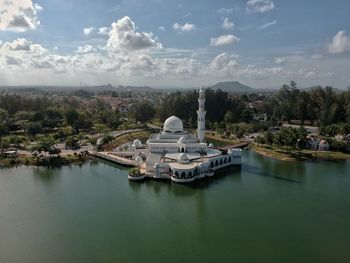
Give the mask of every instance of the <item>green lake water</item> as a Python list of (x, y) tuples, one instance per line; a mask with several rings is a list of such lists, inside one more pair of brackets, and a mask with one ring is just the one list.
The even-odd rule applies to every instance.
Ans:
[(266, 158), (244, 150), (242, 168), (222, 171), (215, 178), (202, 180), (191, 185), (183, 185), (162, 181), (129, 182), (127, 178), (127, 169), (100, 161), (94, 164), (49, 169), (41, 167), (21, 167), (0, 170), (0, 263), (18, 262), (51, 263), (73, 262), (251, 262), (350, 262), (350, 162), (319, 162), (289, 163)]

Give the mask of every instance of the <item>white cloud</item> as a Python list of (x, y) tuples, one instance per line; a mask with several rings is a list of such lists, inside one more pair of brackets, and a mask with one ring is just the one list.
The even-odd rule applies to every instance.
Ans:
[(218, 13), (223, 14), (229, 14), (233, 12), (235, 10), (232, 8), (221, 8), (217, 10)]
[(273, 10), (275, 6), (274, 5), (273, 1), (269, 0), (248, 0), (247, 3), (247, 9), (249, 12), (262, 13), (267, 12)]
[(174, 23), (173, 25), (173, 29), (178, 31), (187, 32), (191, 31), (197, 28), (196, 27), (194, 24), (186, 23), (183, 25), (182, 25), (178, 23)]
[(43, 7), (36, 3), (34, 3), (34, 6), (35, 10), (39, 12), (43, 10)]
[(11, 56), (5, 56), (5, 61), (8, 66), (12, 66), (16, 65), (16, 66), (21, 64), (22, 62), (21, 60)]
[(238, 65), (237, 60), (236, 62), (237, 55), (231, 55), (225, 52), (216, 56), (209, 64), (207, 69), (208, 73), (208, 74), (213, 73), (216, 75), (218, 74), (221, 76), (230, 76), (236, 69)]
[(231, 34), (227, 34), (229, 35), (222, 35), (216, 38), (211, 38), (210, 40), (210, 44), (211, 46), (215, 46), (226, 45), (236, 43), (240, 40), (239, 38)]
[(322, 59), (324, 57), (323, 54), (317, 53), (313, 55), (312, 54), (311, 58), (316, 59)]
[(157, 28), (161, 31), (165, 31), (165, 27), (164, 26), (160, 26)]
[(108, 35), (109, 31), (109, 28), (107, 27), (100, 27), (98, 30), (98, 34), (103, 35)]
[(3, 48), (13, 51), (19, 51), (21, 50), (26, 51), (30, 50), (31, 42), (30, 42), (26, 39), (22, 38), (18, 38), (12, 42), (8, 42), (4, 43)]
[(118, 50), (122, 49), (127, 50), (137, 50), (150, 48), (155, 47), (161, 48), (162, 46), (160, 42), (158, 42), (157, 38), (154, 38), (152, 33), (140, 32), (136, 31), (135, 23), (127, 16), (125, 16), (117, 21), (112, 23), (112, 28), (108, 35), (109, 37), (107, 43), (107, 48), (111, 50)]
[(282, 57), (276, 57), (274, 60), (275, 63), (279, 65), (284, 64), (286, 61), (286, 59)]
[(342, 30), (343, 31), (338, 31), (334, 37), (333, 37), (331, 42), (328, 46), (328, 52), (332, 54), (337, 54), (345, 52), (350, 50), (350, 37), (346, 35), (346, 32)]
[(80, 54), (84, 54), (94, 52), (98, 51), (97, 50), (97, 49), (90, 45), (85, 45), (83, 46), (79, 46), (75, 52), (75, 53)]
[(226, 17), (223, 22), (222, 27), (226, 29), (232, 29), (234, 27), (234, 23), (230, 21), (228, 21), (230, 20)]
[(0, 0), (0, 15), (1, 13), (0, 22), (0, 31), (2, 30), (20, 32), (24, 32), (30, 29), (34, 30), (41, 24), (37, 16), (37, 12), (42, 10), (41, 6), (32, 2), (32, 0)]
[(274, 25), (277, 23), (277, 20), (273, 20), (273, 21), (267, 23), (259, 27), (259, 29), (264, 29)]
[(84, 35), (89, 36), (106, 35), (108, 35), (110, 30), (108, 27), (102, 27), (98, 28), (94, 27), (86, 27), (88, 28), (84, 28), (83, 31)]
[(94, 27), (87, 27), (89, 28), (84, 28), (83, 31), (84, 35), (89, 36), (95, 33), (96, 32), (96, 28)]
[[(225, 53), (218, 54), (208, 61), (202, 57), (208, 55), (207, 51), (201, 50), (172, 50), (167, 48), (150, 50), (146, 49), (140, 49), (136, 52), (131, 52), (122, 46), (116, 50), (112, 49), (112, 53), (105, 45), (101, 47), (96, 44), (84, 45), (76, 48), (74, 52), (61, 55), (53, 48), (47, 49), (39, 44), (34, 43), (26, 39), (20, 38), (13, 41), (6, 42), (0, 45), (0, 74), (7, 77), (0, 79), (1, 85), (8, 84), (16, 85), (29, 84), (54, 84), (73, 85), (78, 84), (83, 78), (85, 83), (94, 85), (109, 82), (113, 84), (125, 83), (132, 85), (148, 84), (157, 86), (162, 85), (203, 85), (227, 79), (236, 79), (245, 82), (249, 85), (260, 87), (277, 86), (291, 79), (306, 85), (311, 85), (322, 82), (331, 85), (340, 80), (340, 87), (347, 86), (347, 61), (335, 61), (333, 57), (325, 56), (324, 63), (320, 63), (311, 57), (311, 55), (302, 57), (298, 55), (271, 58), (276, 63), (270, 67), (271, 60), (265, 59), (266, 63), (262, 62), (261, 58), (256, 58), (257, 64), (253, 65), (241, 64), (239, 57), (235, 54)], [(18, 78), (19, 74), (23, 78)], [(342, 80), (346, 76), (346, 80)]]

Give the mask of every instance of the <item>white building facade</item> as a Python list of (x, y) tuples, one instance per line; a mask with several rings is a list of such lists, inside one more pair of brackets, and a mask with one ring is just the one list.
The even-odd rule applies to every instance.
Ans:
[(170, 179), (175, 182), (184, 183), (190, 182), (208, 176), (213, 176), (216, 170), (232, 165), (241, 165), (241, 149), (234, 149), (220, 150), (209, 147), (205, 140), (205, 91), (201, 88), (198, 99), (199, 107), (197, 112), (198, 118), (197, 136), (184, 131), (182, 122), (178, 117), (174, 116), (169, 117), (164, 123), (163, 130), (158, 134), (151, 135), (147, 142), (147, 153), (146, 160), (140, 163), (140, 169), (146, 177), (165, 179)]

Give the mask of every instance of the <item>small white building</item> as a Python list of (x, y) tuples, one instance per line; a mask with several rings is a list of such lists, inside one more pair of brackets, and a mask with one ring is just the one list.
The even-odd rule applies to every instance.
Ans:
[(154, 134), (148, 139), (147, 144), (148, 153), (145, 161), (138, 164), (146, 177), (166, 179), (171, 179), (172, 181), (182, 183), (191, 182), (197, 179), (214, 175), (214, 171), (232, 165), (241, 165), (241, 149), (229, 149), (226, 151), (215, 150), (212, 144), (208, 145), (204, 140), (205, 136), (205, 118), (206, 112), (204, 106), (205, 102), (204, 89), (199, 90), (199, 108), (197, 112), (198, 120), (197, 135), (187, 133), (183, 128), (183, 123), (178, 117), (174, 116), (169, 117), (164, 123), (163, 130), (158, 134)]
[(329, 147), (329, 143), (325, 140), (324, 139), (320, 141), (318, 145), (318, 150), (323, 151), (328, 151), (330, 146)]

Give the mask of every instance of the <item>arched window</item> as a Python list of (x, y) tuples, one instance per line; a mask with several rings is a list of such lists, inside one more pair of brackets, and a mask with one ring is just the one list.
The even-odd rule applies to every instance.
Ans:
[(185, 172), (182, 172), (181, 175), (182, 180), (184, 177), (185, 179), (186, 174), (185, 176)]
[(229, 156), (228, 161), (229, 162), (231, 162), (231, 156)]
[(218, 166), (218, 160), (215, 161), (215, 166)]
[(185, 152), (184, 151), (184, 148), (181, 148), (181, 153)]
[(222, 159), (220, 159), (220, 165), (224, 164), (223, 163)]
[(175, 177), (178, 178), (179, 176), (179, 174), (176, 170), (175, 172)]
[(192, 177), (192, 173), (191, 171), (188, 173), (188, 177)]
[(224, 162), (226, 165), (227, 161), (226, 156), (224, 159)]
[(211, 161), (210, 166), (212, 169), (214, 165), (213, 161)]

